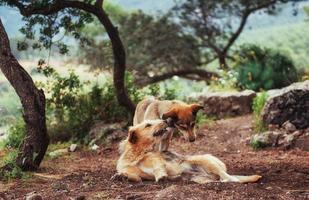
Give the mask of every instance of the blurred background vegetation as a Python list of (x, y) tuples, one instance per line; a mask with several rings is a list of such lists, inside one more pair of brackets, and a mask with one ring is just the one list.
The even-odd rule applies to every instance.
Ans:
[[(198, 35), (185, 31), (183, 27), (193, 27), (191, 22), (181, 20), (186, 20), (188, 16), (181, 16), (180, 20), (176, 20), (176, 15), (180, 8), (175, 7), (175, 2), (171, 0), (150, 1), (134, 0), (117, 0), (105, 2), (105, 9), (119, 29), (120, 34), (127, 51), (127, 66), (126, 83), (131, 99), (136, 102), (149, 95), (156, 96), (163, 99), (178, 99), (185, 100), (188, 95), (195, 92), (210, 91), (224, 91), (250, 89), (257, 91), (261, 91), (283, 87), (300, 80), (309, 79), (309, 2), (289, 3), (278, 6), (275, 13), (268, 13), (264, 11), (258, 11), (250, 15), (245, 27), (240, 36), (232, 46), (227, 58), (228, 70), (222, 69), (214, 54), (207, 45), (201, 49), (202, 42)], [(79, 36), (66, 34), (65, 29), (60, 29), (53, 39), (53, 45), (48, 46), (47, 50), (36, 43), (34, 39), (30, 37), (26, 40), (23, 34), (18, 31), (21, 27), (28, 24), (24, 22), (16, 9), (2, 6), (0, 10), (0, 15), (11, 41), (12, 50), (21, 63), (31, 75), (38, 87), (43, 88), (47, 97), (47, 125), (52, 142), (73, 140), (83, 143), (89, 143), (88, 133), (92, 125), (99, 120), (107, 123), (126, 121), (129, 116), (125, 109), (119, 107), (116, 99), (111, 76), (111, 68), (113, 61), (113, 57), (110, 43), (102, 26), (96, 20), (79, 27)], [(17, 96), (2, 74), (0, 74), (0, 133), (9, 133), (1, 136), (8, 139), (1, 141), (4, 146), (18, 147), (24, 132), (24, 125), (22, 119), (21, 105)], [(224, 30), (216, 45), (220, 47), (230, 32), (240, 21), (225, 22), (231, 26), (228, 30)], [(254, 107), (258, 110), (261, 103), (256, 102)], [(193, 73), (186, 73), (188, 69), (196, 71)], [(32, 26), (33, 29), (39, 31), (38, 27)], [(73, 37), (80, 39), (78, 43)], [(40, 36), (34, 34), (34, 38)]]

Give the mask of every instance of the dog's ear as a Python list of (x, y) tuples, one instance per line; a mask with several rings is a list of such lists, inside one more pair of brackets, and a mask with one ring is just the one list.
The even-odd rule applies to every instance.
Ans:
[(191, 104), (192, 114), (195, 115), (196, 115), (199, 110), (204, 108), (204, 107), (198, 104)]
[(165, 120), (167, 120), (169, 118), (173, 120), (173, 122), (176, 122), (178, 119), (177, 111), (174, 109), (172, 109), (162, 115), (162, 119)]
[(135, 144), (137, 142), (138, 138), (135, 130), (129, 130), (128, 137), (128, 141), (133, 144)]

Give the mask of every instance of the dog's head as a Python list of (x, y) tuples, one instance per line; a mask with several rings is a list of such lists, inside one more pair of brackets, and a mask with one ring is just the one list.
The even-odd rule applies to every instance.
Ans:
[(127, 140), (131, 145), (136, 146), (143, 149), (147, 149), (153, 145), (154, 144), (158, 142), (157, 140), (161, 140), (159, 136), (161, 136), (167, 131), (166, 129), (168, 126), (167, 122), (164, 120), (157, 119), (159, 120), (147, 120), (137, 125), (131, 127), (130, 126)]
[(197, 112), (204, 107), (198, 104), (193, 104), (187, 105), (189, 104), (184, 104), (182, 105), (177, 105), (173, 106), (170, 110), (162, 115), (162, 119), (167, 120), (168, 118), (172, 119), (173, 123), (173, 124), (190, 142), (194, 142), (196, 138), (196, 135), (194, 130), (195, 124), (195, 120)]

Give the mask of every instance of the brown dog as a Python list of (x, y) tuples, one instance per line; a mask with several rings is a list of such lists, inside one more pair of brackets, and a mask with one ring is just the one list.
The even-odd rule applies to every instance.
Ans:
[(157, 100), (153, 98), (147, 98), (138, 103), (135, 113), (133, 121), (134, 126), (146, 120), (161, 119), (165, 120), (169, 118), (172, 119), (173, 125), (176, 128), (170, 128), (167, 134), (164, 135), (158, 147), (160, 151), (164, 151), (168, 150), (169, 144), (174, 132), (178, 129), (190, 142), (194, 142), (196, 138), (195, 130), (194, 129), (195, 125), (195, 121), (196, 115), (199, 110), (203, 108), (201, 105), (195, 104), (188, 104), (181, 101), (175, 100), (170, 101), (168, 100), (162, 100), (164, 101)]
[(161, 141), (161, 136), (165, 134), (166, 129), (168, 126), (166, 122), (162, 120), (148, 120), (130, 128), (127, 139), (122, 144), (122, 153), (117, 163), (117, 169), (118, 175), (127, 177), (130, 181), (153, 180), (158, 181), (164, 178), (172, 179), (178, 177), (187, 177), (191, 180), (198, 183), (204, 183), (214, 181), (247, 183), (251, 182), (255, 182), (262, 177), (258, 175), (246, 176), (229, 175), (225, 165), (221, 160), (209, 154), (189, 156), (184, 156), (167, 151), (162, 152), (154, 150), (155, 144)]

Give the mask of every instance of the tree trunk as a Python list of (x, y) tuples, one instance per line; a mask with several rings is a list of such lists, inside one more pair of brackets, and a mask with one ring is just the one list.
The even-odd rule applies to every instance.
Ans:
[(135, 110), (135, 105), (130, 98), (125, 87), (125, 82), (126, 60), (126, 55), (124, 47), (119, 35), (118, 29), (114, 26), (109, 18), (102, 8), (102, 6), (100, 6), (97, 11), (96, 15), (104, 27), (111, 41), (113, 51), (114, 59), (114, 66), (113, 77), (114, 85), (116, 92), (117, 99), (120, 105), (124, 106), (130, 113), (133, 117)]
[(19, 167), (26, 171), (29, 170), (37, 170), (43, 158), (49, 143), (49, 138), (47, 134), (45, 112), (45, 96), (43, 91), (37, 89), (32, 79), (29, 75), (18, 62), (11, 52), (8, 36), (7, 35), (0, 19), (0, 69), (11, 84), (20, 98), (24, 110), (23, 116), (26, 126), (26, 135), (20, 147), (16, 162)]
[(218, 55), (219, 62), (220, 68), (220, 69), (227, 70), (229, 68), (226, 62), (226, 55), (224, 54), (220, 54), (222, 55)]

